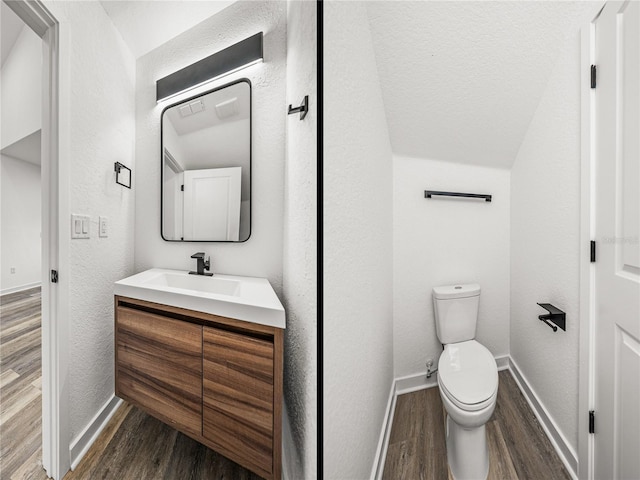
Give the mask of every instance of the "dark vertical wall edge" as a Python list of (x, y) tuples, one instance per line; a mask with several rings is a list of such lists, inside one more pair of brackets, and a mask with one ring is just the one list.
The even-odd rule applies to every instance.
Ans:
[[(318, 383), (317, 402), (320, 406), (317, 410), (318, 420), (317, 418), (319, 445), (323, 445), (323, 412), (322, 408), (323, 390), (323, 273), (323, 146), (323, 42), (324, 38), (323, 25), (323, 2), (319, 0), (317, 4), (317, 127), (317, 205), (318, 212), (317, 227), (318, 234), (317, 239), (318, 283), (317, 287), (318, 307), (317, 337), (318, 349)], [(316, 453), (319, 472), (321, 479), (323, 466), (322, 448), (318, 448)]]

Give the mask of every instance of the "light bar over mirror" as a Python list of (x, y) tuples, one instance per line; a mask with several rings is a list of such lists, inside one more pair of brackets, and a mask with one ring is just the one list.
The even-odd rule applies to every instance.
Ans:
[(252, 36), (169, 75), (156, 82), (156, 94), (158, 102), (162, 100), (203, 84), (217, 78), (231, 73), (263, 60), (263, 31)]

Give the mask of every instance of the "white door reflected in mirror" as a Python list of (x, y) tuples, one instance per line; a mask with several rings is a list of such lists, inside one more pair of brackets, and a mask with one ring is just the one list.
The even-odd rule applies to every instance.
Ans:
[(206, 240), (214, 238), (235, 241), (239, 241), (241, 182), (241, 167), (184, 171), (184, 240)]

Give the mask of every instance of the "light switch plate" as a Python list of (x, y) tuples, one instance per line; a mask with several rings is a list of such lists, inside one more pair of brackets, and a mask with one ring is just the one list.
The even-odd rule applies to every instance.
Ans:
[(104, 216), (100, 216), (99, 219), (99, 237), (108, 237), (108, 218)]
[(90, 238), (91, 227), (90, 226), (90, 216), (84, 215), (72, 214), (71, 219), (71, 239), (86, 239)]

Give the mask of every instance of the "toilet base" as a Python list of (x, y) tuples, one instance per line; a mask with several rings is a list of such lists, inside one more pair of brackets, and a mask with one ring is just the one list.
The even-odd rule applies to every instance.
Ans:
[(484, 424), (478, 427), (468, 429), (456, 424), (447, 414), (446, 427), (446, 443), (448, 464), (452, 475), (455, 480), (486, 480), (489, 469), (489, 459), (485, 428)]

